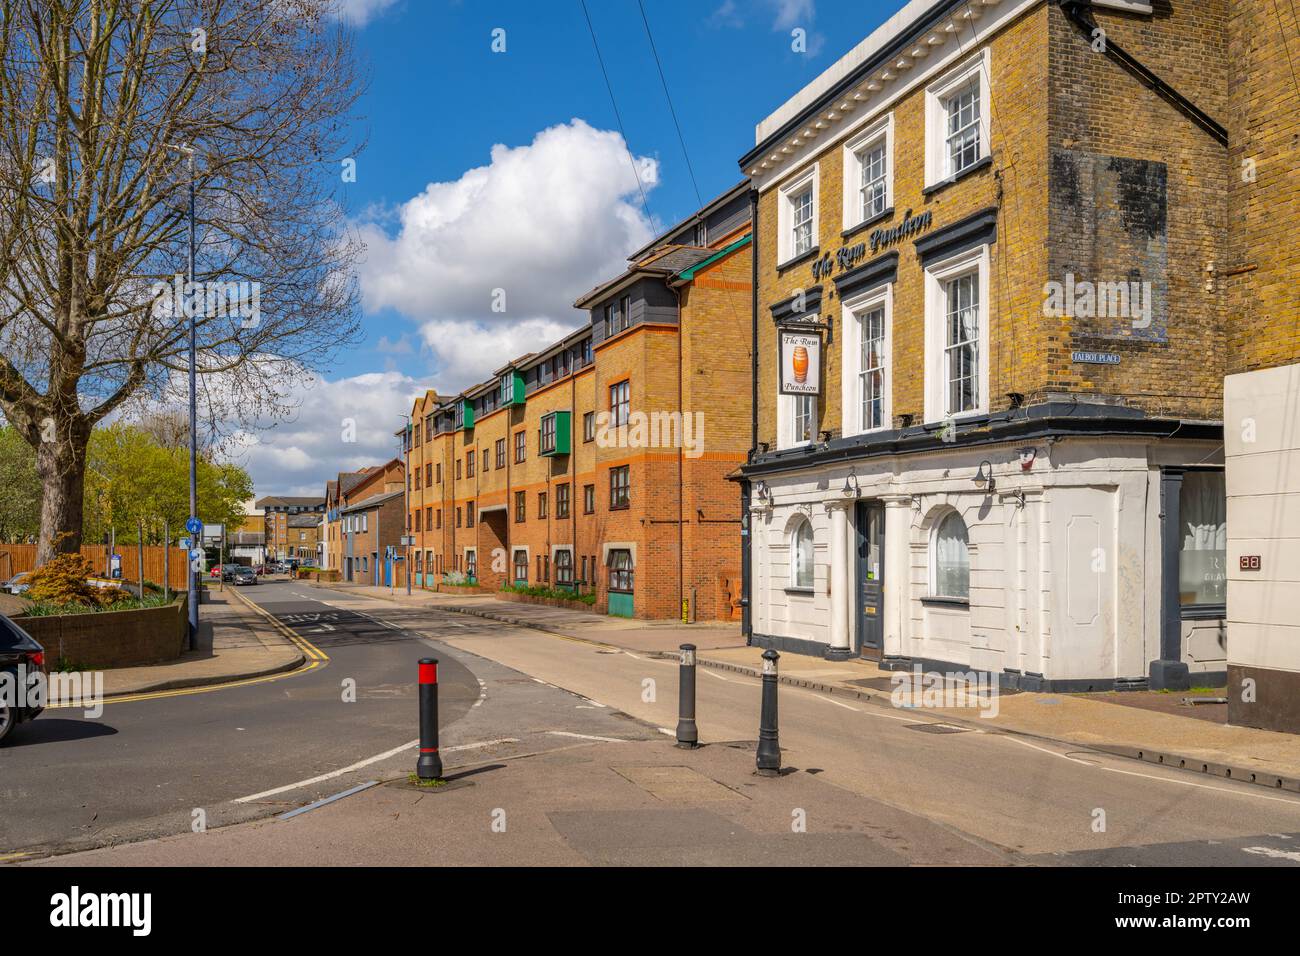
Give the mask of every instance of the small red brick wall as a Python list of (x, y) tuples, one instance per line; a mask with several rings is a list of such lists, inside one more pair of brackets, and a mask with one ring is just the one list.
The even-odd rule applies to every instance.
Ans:
[(89, 669), (106, 669), (160, 663), (177, 659), (185, 648), (188, 624), (186, 599), (182, 596), (166, 607), (39, 617), (17, 616), (14, 621), (44, 647), (47, 665), (52, 669), (62, 660), (75, 667)]

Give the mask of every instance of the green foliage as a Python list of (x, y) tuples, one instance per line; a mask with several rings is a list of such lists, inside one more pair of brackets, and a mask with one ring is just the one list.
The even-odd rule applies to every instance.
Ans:
[[(163, 519), (168, 519), (173, 538), (182, 533), (188, 513), (188, 448), (185, 442), (163, 442), (152, 429), (136, 425), (117, 423), (94, 430), (89, 446), (84, 506), (85, 540), (100, 540), (114, 527), (119, 544), (136, 542), (138, 522), (143, 521), (146, 541), (162, 541)], [(197, 490), (199, 513), (204, 522), (233, 526), (243, 519), (242, 503), (254, 494), (252, 479), (245, 470), (231, 463), (217, 463), (201, 453), (197, 466)]]
[(11, 426), (0, 427), (0, 541), (13, 543), (35, 538), (39, 531), (40, 518), (41, 486), (36, 470), (34, 452), (23, 437)]
[[(103, 604), (83, 604), (79, 603), (57, 604), (45, 601), (32, 601), (25, 610), (26, 616), (33, 617), (143, 609), (162, 607), (170, 604), (173, 599), (165, 599), (161, 594), (152, 594), (147, 592), (143, 601), (128, 592), (118, 589), (96, 589), (117, 597)], [(62, 667), (58, 670), (80, 669), (75, 667)]]
[(580, 602), (594, 607), (596, 596), (594, 592), (581, 594), (567, 588), (532, 585), (502, 584), (501, 590), (531, 596), (559, 600)]
[[(84, 504), (84, 541), (101, 541), (115, 527), (118, 544), (135, 544), (139, 522), (143, 521), (146, 543), (162, 543), (164, 519), (169, 521), (173, 539), (181, 534), (188, 514), (188, 441), (160, 435), (158, 428), (119, 422), (95, 429), (88, 445)], [(35, 538), (40, 529), (41, 484), (36, 472), (34, 450), (12, 427), (0, 427), (0, 542)], [(233, 527), (243, 519), (242, 503), (254, 495), (252, 476), (235, 464), (217, 462), (201, 451), (197, 466), (198, 512), (205, 522)]]

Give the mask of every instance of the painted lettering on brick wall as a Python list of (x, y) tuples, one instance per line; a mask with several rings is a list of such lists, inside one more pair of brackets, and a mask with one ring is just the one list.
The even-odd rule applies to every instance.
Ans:
[(927, 229), (932, 225), (933, 217), (932, 211), (927, 211), (918, 216), (913, 217), (911, 209), (907, 210), (901, 223), (889, 228), (875, 230), (870, 237), (871, 250), (873, 254), (883, 248), (887, 247)]

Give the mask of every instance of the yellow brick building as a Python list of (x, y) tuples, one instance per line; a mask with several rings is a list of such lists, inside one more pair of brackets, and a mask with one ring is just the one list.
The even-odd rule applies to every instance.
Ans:
[(750, 193), (742, 183), (630, 255), (627, 270), (576, 301), (586, 320), (575, 332), (497, 369), (493, 377), (448, 399), (430, 391), (411, 408), (408, 435), (410, 567), (415, 587), (449, 586), (467, 578), (484, 587), (539, 586), (594, 596), (596, 611), (647, 618), (728, 619), (739, 614), (741, 586), (740, 506), (736, 487), (726, 477), (745, 462), (750, 445)]
[(1227, 299), (1227, 378), (1225, 384), (1225, 444), (1228, 503), (1228, 575), (1229, 719), (1234, 723), (1294, 732), (1300, 731), (1300, 588), (1296, 571), (1300, 561), (1300, 393), (1300, 209), (1300, 94), (1290, 60), (1300, 56), (1300, 29), (1295, 6), (1234, 0), (1229, 6), (1230, 188), (1227, 224), (1231, 247), (1215, 277)]
[(1225, 306), (1213, 276), (1225, 259), (1227, 4), (1218, 0), (1157, 11), (1147, 2), (913, 1), (760, 124), (741, 166), (759, 194), (755, 224), (757, 448), (743, 475), (752, 533), (749, 632), (754, 643), (834, 657), (863, 655), (897, 669), (920, 665), (987, 672), (1009, 686), (1042, 689), (1173, 687), (1225, 677), (1222, 422)]

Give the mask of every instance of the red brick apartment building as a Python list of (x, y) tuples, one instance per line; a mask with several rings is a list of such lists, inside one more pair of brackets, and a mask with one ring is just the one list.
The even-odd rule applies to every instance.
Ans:
[(458, 572), (494, 589), (508, 583), (595, 592), (597, 611), (639, 618), (728, 619), (739, 613), (741, 560), (738, 494), (726, 476), (745, 461), (750, 439), (751, 208), (748, 185), (741, 183), (631, 255), (627, 270), (584, 295), (575, 304), (588, 315), (583, 326), (561, 340), (506, 364), (489, 380), (450, 397), (429, 390), (412, 408), (405, 440), (409, 479), (409, 564), (415, 587), (436, 587), (449, 572)]
[(405, 465), (401, 459), (395, 458), (382, 465), (365, 467), (358, 471), (339, 473), (335, 479), (327, 482), (325, 500), (325, 539), (323, 553), (326, 568), (339, 571), (343, 580), (365, 583), (380, 583), (376, 566), (383, 561), (385, 548), (400, 545), (404, 510), (401, 500), (405, 479)]

